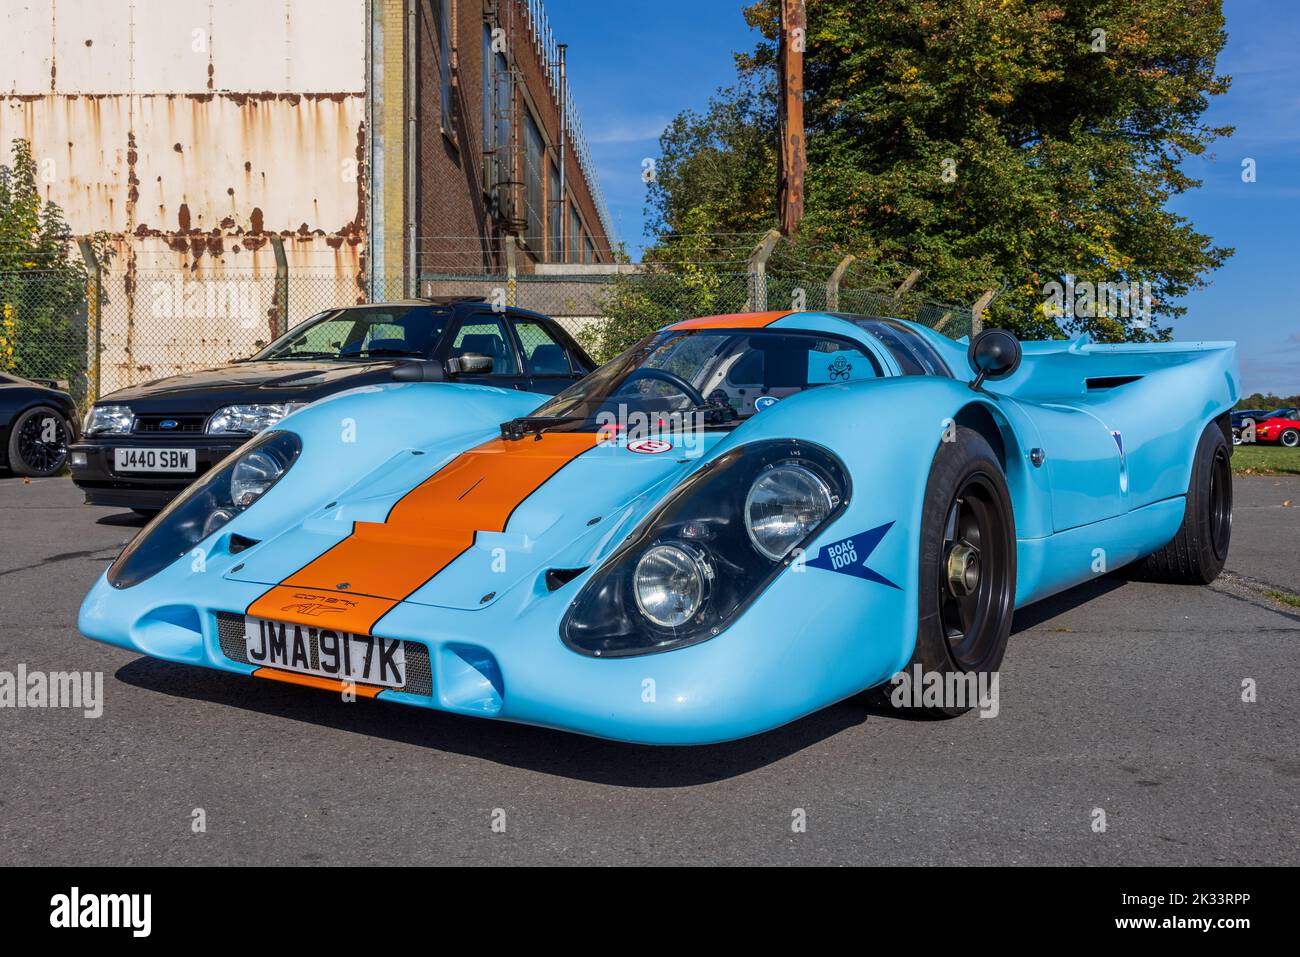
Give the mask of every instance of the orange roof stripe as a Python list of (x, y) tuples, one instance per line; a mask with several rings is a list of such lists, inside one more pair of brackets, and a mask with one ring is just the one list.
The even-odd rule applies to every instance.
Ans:
[(792, 314), (791, 310), (716, 315), (691, 319), (674, 324), (667, 328), (673, 330), (696, 329), (704, 328), (715, 329), (762, 328), (784, 317)]

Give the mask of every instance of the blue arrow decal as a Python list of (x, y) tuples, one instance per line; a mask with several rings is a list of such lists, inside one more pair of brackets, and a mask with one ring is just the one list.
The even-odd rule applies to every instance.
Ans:
[(901, 590), (899, 586), (867, 566), (870, 556), (895, 522), (891, 521), (885, 524), (822, 547), (817, 558), (805, 563), (810, 566), (853, 576)]

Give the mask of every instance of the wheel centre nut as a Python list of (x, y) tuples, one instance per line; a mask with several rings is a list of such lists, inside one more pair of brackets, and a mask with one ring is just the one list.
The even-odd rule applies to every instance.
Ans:
[(953, 546), (948, 555), (947, 564), (947, 575), (949, 591), (957, 598), (965, 597), (973, 593), (979, 587), (979, 550), (967, 543), (962, 542)]

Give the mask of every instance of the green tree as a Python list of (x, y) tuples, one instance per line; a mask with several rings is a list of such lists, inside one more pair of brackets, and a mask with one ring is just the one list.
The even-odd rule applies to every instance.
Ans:
[(86, 302), (87, 272), (80, 259), (72, 255), (70, 230), (57, 203), (42, 201), (37, 180), (37, 165), (28, 142), (20, 139), (12, 141), (12, 165), (0, 165), (0, 369), (24, 375), (68, 380), (77, 391), (83, 388), (86, 363), (86, 331), (83, 308)]
[[(809, 0), (805, 60), (808, 169), (805, 219), (793, 254), (827, 269), (845, 252), (853, 252), (879, 280), (899, 263), (922, 268), (929, 296), (970, 302), (991, 285), (1005, 287), (987, 319), (1033, 337), (1088, 331), (1101, 340), (1168, 338), (1168, 322), (1186, 310), (1173, 301), (1199, 285), (1231, 254), (1166, 207), (1170, 198), (1200, 184), (1182, 171), (1182, 161), (1231, 131), (1201, 121), (1210, 98), (1227, 90), (1230, 79), (1215, 73), (1215, 62), (1226, 39), (1219, 0)], [(683, 113), (666, 128), (648, 203), (649, 222), (661, 237), (647, 258), (668, 261), (689, 255), (693, 235), (763, 229), (775, 221), (775, 83), (778, 0), (762, 0), (746, 9), (746, 18), (764, 37), (753, 51), (737, 55), (739, 83), (718, 93), (704, 114)], [(1150, 327), (1118, 313), (1055, 317), (1044, 307), (1048, 284), (1150, 283)]]

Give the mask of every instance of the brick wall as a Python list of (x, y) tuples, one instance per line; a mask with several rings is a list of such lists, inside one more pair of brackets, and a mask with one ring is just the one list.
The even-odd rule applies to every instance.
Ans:
[[(532, 41), (522, 0), (417, 0), (417, 69), (419, 92), (418, 131), (418, 196), (421, 272), (504, 271), (501, 224), (493, 222), (482, 189), (484, 27), (488, 13), (496, 11), (491, 25), (502, 27), (520, 80), (515, 89), (512, 116), (515, 125), (514, 178), (523, 182), (523, 116), (526, 109), (537, 123), (546, 148), (543, 168), (544, 230), (550, 230), (550, 164), (558, 161), (560, 111), (545, 74), (545, 66)], [(570, 148), (566, 162), (568, 186), (595, 247), (597, 262), (612, 262), (611, 249), (578, 160)], [(442, 47), (440, 37), (443, 3), (450, 4), (454, 42), (451, 59), (453, 115), (444, 118), (441, 100)], [(551, 260), (549, 235), (540, 243), (521, 246), (518, 265), (521, 272), (531, 272), (534, 262)], [(523, 188), (515, 189), (516, 219), (524, 218)], [(570, 63), (580, 58), (580, 51), (570, 50)], [(566, 234), (569, 220), (567, 204), (564, 219)]]

